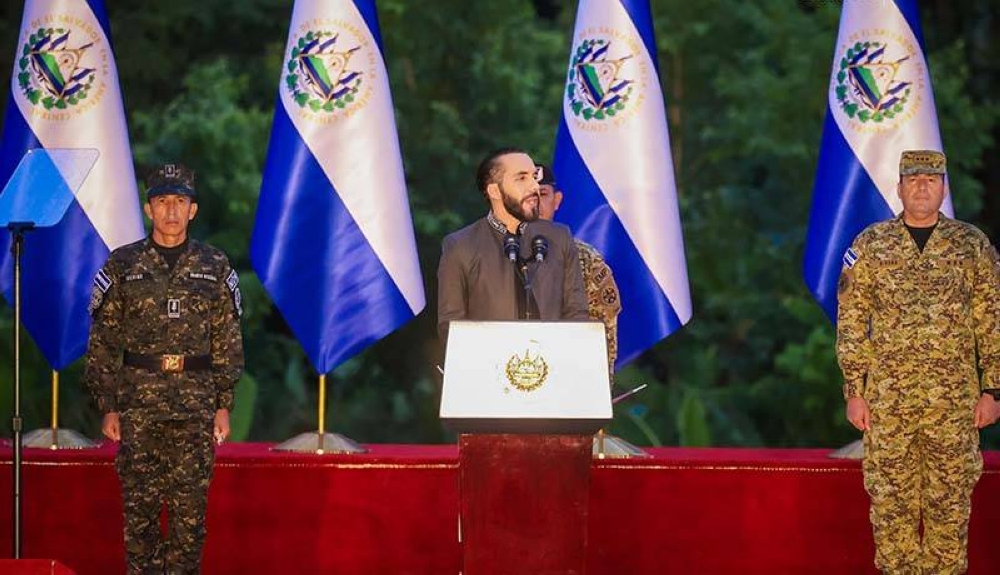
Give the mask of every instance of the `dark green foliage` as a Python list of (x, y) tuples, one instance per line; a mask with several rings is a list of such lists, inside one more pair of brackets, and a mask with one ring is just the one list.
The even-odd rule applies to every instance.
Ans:
[[(648, 382), (651, 387), (617, 409), (612, 432), (642, 445), (838, 446), (857, 437), (844, 419), (832, 328), (801, 281), (801, 260), (839, 15), (838, 2), (775, 0), (756, 2), (653, 0), (661, 78), (668, 108), (694, 306), (693, 322), (616, 375), (625, 388)], [(429, 308), (419, 317), (328, 375), (327, 427), (364, 442), (438, 442), (452, 439), (437, 422), (440, 346), (435, 334), (436, 268), (442, 236), (481, 215), (487, 207), (474, 185), (474, 166), (489, 149), (514, 144), (549, 162), (563, 96), (574, 10), (571, 2), (380, 0), (379, 13)], [(244, 330), (249, 374), (239, 388), (233, 422), (235, 439), (280, 440), (316, 427), (317, 378), (249, 266), (248, 247), (275, 98), (286, 68), (283, 54), (292, 0), (176, 0), (155, 4), (122, 0), (108, 3), (136, 163), (140, 169), (159, 161), (179, 160), (197, 169), (202, 206), (192, 234), (224, 249), (240, 271), (245, 300)], [(990, 230), (1000, 229), (1000, 203), (986, 192), (1000, 182), (987, 168), (996, 163), (998, 42), (988, 26), (1000, 16), (1000, 7), (968, 2), (921, 2), (931, 70), (957, 215)], [(29, 429), (49, 423), (49, 371), (30, 342), (24, 353), (25, 413)], [(62, 424), (97, 435), (97, 414), (80, 386), (78, 363), (62, 373)], [(0, 5), (0, 64), (17, 66), (21, 2)], [(0, 364), (11, 365), (10, 311), (0, 314)], [(0, 413), (9, 413), (11, 369), (0, 371)]]

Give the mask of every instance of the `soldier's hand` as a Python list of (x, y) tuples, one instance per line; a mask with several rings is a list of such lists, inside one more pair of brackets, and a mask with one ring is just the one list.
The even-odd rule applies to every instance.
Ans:
[(855, 426), (858, 430), (865, 431), (869, 431), (871, 417), (869, 409), (865, 400), (860, 397), (852, 397), (847, 400), (846, 411), (846, 415), (851, 424)]
[(974, 410), (974, 420), (977, 428), (983, 428), (997, 422), (1000, 417), (1000, 403), (988, 394), (982, 394)]
[(216, 411), (214, 419), (214, 437), (217, 444), (221, 444), (229, 436), (230, 432), (229, 411), (225, 409), (220, 409)]
[(102, 432), (104, 436), (116, 442), (120, 441), (120, 418), (118, 412), (110, 412), (104, 415), (102, 423)]

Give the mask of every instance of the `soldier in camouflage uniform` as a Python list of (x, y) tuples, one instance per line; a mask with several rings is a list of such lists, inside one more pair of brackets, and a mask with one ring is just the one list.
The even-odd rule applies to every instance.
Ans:
[[(876, 546), (875, 565), (888, 574), (958, 574), (966, 572), (968, 527), (972, 492), (983, 468), (977, 429), (992, 424), (1000, 417), (1000, 280), (1000, 259), (987, 237), (974, 226), (948, 218), (938, 212), (946, 193), (944, 154), (934, 151), (906, 151), (901, 155), (898, 191), (904, 210), (898, 218), (874, 224), (859, 234), (846, 254), (840, 279), (837, 350), (844, 377), (848, 420), (865, 434), (864, 482), (871, 499), (870, 515)], [(976, 356), (983, 376), (977, 374)]]
[[(593, 246), (575, 239), (588, 300), (588, 312), (591, 319), (603, 322), (605, 326), (610, 373), (613, 378), (614, 366), (618, 353), (617, 319), (621, 309), (620, 294), (612, 272), (601, 254)], [(558, 187), (553, 173), (550, 168), (543, 164), (539, 164), (539, 219), (552, 220), (563, 199), (563, 193)]]
[[(91, 307), (93, 322), (86, 359), (85, 379), (104, 416), (102, 431), (109, 438), (120, 443), (116, 464), (122, 489), (128, 574), (198, 573), (205, 533), (204, 518), (214, 456), (213, 439), (219, 443), (228, 436), (234, 385), (244, 367), (240, 326), (241, 302), (237, 276), (223, 252), (187, 237), (187, 226), (198, 210), (193, 173), (182, 165), (168, 164), (157, 169), (149, 176), (145, 214), (153, 221), (150, 238), (116, 249), (96, 277)], [(168, 512), (168, 535), (165, 541), (161, 538), (159, 516), (164, 502)]]

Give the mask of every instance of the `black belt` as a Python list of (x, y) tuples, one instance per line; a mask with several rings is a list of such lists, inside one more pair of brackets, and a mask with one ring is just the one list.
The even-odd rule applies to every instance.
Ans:
[(123, 358), (124, 365), (146, 369), (154, 371), (173, 372), (208, 370), (212, 368), (212, 355), (185, 355), (163, 354), (138, 354), (125, 351)]

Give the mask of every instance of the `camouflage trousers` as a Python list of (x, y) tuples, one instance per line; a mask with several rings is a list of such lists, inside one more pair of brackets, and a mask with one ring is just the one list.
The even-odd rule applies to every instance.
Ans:
[[(121, 442), (116, 462), (124, 505), (124, 531), (128, 574), (198, 574), (202, 549), (206, 532), (204, 523), (208, 490), (214, 459), (214, 450), (211, 419), (151, 420), (125, 412), (121, 419)], [(160, 512), (165, 503), (167, 510), (167, 539), (163, 539), (161, 533)]]
[(945, 575), (966, 573), (968, 530), (973, 489), (981, 474), (983, 466), (978, 434), (971, 409), (911, 411), (872, 410), (871, 430), (865, 433), (864, 483), (871, 499), (870, 515), (876, 548), (875, 565), (887, 575)]

